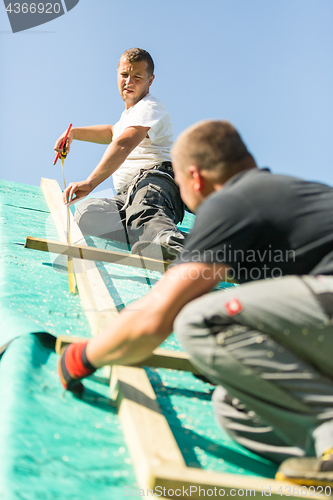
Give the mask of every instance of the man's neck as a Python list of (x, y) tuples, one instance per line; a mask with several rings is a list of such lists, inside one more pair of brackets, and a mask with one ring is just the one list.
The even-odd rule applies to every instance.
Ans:
[(133, 103), (126, 103), (125, 101), (125, 109), (127, 110), (139, 103), (141, 100), (149, 94), (149, 90), (147, 93), (140, 98), (137, 102)]
[(249, 164), (247, 168), (243, 168), (235, 169), (231, 175), (222, 182), (221, 182), (214, 184), (214, 189), (217, 190), (221, 189), (224, 185), (233, 179), (233, 178), (238, 176), (244, 173), (250, 171), (248, 170), (258, 169), (257, 165), (254, 163), (250, 164)]

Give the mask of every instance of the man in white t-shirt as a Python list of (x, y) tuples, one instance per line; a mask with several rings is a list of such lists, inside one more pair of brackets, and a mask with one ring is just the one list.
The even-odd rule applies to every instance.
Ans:
[[(154, 79), (154, 63), (149, 53), (142, 49), (134, 48), (124, 52), (120, 59), (117, 70), (118, 86), (120, 94), (125, 103), (125, 109), (116, 125), (100, 125), (88, 127), (73, 127), (65, 146), (68, 153), (73, 139), (109, 145), (100, 162), (85, 181), (70, 183), (63, 193), (64, 203), (70, 202), (74, 198), (81, 198), (86, 196), (112, 174), (117, 195), (111, 199), (95, 199), (89, 198), (81, 202), (76, 209), (75, 218), (83, 233), (126, 242), (131, 246), (133, 253), (155, 258), (172, 259), (178, 255), (184, 242), (184, 236), (175, 225), (182, 220), (184, 213), (184, 206), (174, 179), (170, 153), (173, 137), (172, 122), (168, 111), (162, 102), (149, 93), (149, 89)], [(57, 152), (64, 134), (54, 144)]]

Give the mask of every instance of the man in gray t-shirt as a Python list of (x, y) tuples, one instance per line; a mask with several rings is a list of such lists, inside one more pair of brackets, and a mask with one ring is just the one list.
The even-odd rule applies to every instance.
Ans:
[[(147, 295), (126, 308), (104, 332), (85, 343), (73, 343), (62, 356), (59, 370), (64, 387), (71, 390), (79, 389), (79, 379), (93, 372), (97, 367), (116, 364), (135, 364), (149, 357), (153, 350), (174, 330), (192, 361), (205, 377), (217, 386), (213, 398), (216, 420), (238, 443), (256, 453), (281, 465), (277, 477), (308, 485), (333, 485), (333, 244), (333, 188), (324, 185), (276, 175), (260, 170), (234, 127), (227, 122), (208, 121), (199, 123), (181, 134), (172, 150), (173, 166), (183, 200), (196, 214), (196, 222), (186, 242), (181, 256)], [(239, 286), (208, 293), (221, 281), (226, 281), (229, 274), (243, 283)]]

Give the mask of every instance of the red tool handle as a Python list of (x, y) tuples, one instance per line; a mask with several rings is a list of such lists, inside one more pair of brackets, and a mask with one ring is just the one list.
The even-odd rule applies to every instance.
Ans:
[[(72, 126), (72, 124), (70, 124), (66, 133), (66, 134), (63, 139), (61, 144), (60, 149), (63, 149), (64, 146), (71, 130)], [(58, 152), (54, 161), (53, 165), (55, 165), (57, 162), (60, 156), (60, 153)]]

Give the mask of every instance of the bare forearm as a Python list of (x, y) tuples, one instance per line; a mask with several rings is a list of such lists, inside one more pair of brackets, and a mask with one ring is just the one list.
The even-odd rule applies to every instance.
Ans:
[[(141, 361), (147, 358), (155, 348), (161, 344), (172, 330), (172, 324), (168, 325), (168, 329), (164, 329), (159, 331), (155, 331), (153, 320), (145, 311), (139, 310), (132, 310), (128, 308), (121, 313), (114, 323), (107, 328), (102, 333), (91, 339), (87, 347), (87, 354), (88, 358), (93, 365), (97, 367), (115, 364), (132, 365)], [(140, 301), (136, 303), (140, 308)]]
[(118, 143), (112, 142), (107, 148), (103, 155), (101, 160), (97, 166), (89, 176), (87, 180), (91, 185), (94, 190), (97, 186), (113, 174), (118, 168), (125, 160), (129, 153), (127, 146), (120, 147)]
[[(223, 266), (213, 264), (193, 263), (188, 263), (169, 269), (164, 276), (152, 290), (145, 296), (132, 304), (121, 312), (117, 319), (100, 334), (90, 340), (87, 349), (87, 357), (94, 367), (100, 367), (107, 364), (134, 364), (147, 358), (155, 348), (163, 342), (172, 331), (174, 319), (185, 304), (197, 297), (209, 291), (220, 279), (218, 271), (223, 270)], [(192, 275), (193, 267), (197, 273)]]
[[(124, 132), (109, 144), (101, 160), (97, 166), (85, 181), (77, 182), (69, 184), (63, 194), (64, 203), (70, 202), (73, 198), (73, 196), (80, 197), (86, 196), (101, 183), (114, 173), (132, 151), (145, 137), (150, 127), (127, 127)], [(88, 140), (87, 137), (92, 138), (92, 135), (86, 134), (84, 140)], [(57, 146), (61, 138), (57, 141), (55, 150), (58, 151)], [(84, 134), (79, 136), (82, 138)]]
[[(184, 305), (207, 292), (221, 279), (219, 273), (227, 270), (226, 265), (199, 263), (184, 263), (168, 270), (156, 286), (145, 296), (122, 311), (115, 321), (101, 333), (86, 343), (74, 343), (63, 353), (59, 365), (59, 372), (62, 384), (66, 389), (74, 391), (82, 390), (82, 387), (77, 385), (78, 381), (94, 371), (92, 367), (98, 368), (107, 365), (121, 364), (126, 365), (134, 365), (146, 359), (166, 338), (171, 332), (175, 318)], [(83, 357), (84, 350), (88, 360), (92, 366), (88, 366)]]
[(80, 127), (76, 127), (72, 128), (73, 134), (73, 139), (77, 140), (95, 143), (102, 144), (108, 144), (112, 141), (113, 129), (112, 125), (94, 125), (96, 126)]

